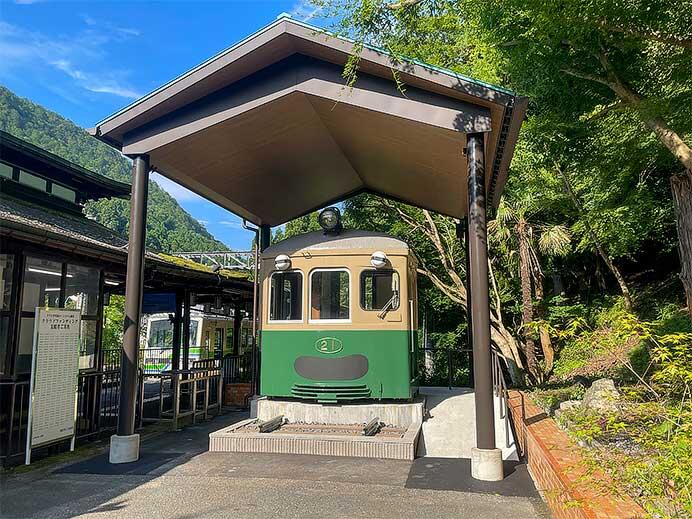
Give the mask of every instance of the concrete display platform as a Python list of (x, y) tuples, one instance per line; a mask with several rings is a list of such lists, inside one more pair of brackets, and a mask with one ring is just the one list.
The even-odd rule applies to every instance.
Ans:
[(224, 428), (209, 435), (209, 452), (235, 452), (339, 456), (402, 460), (411, 460), (415, 458), (417, 443), (421, 428), (421, 422), (410, 423), (402, 438), (382, 437), (346, 436), (319, 434), (302, 434), (239, 432), (246, 425), (257, 420), (252, 418)]
[(406, 428), (415, 423), (422, 423), (424, 419), (425, 396), (419, 396), (412, 402), (377, 402), (338, 404), (323, 404), (285, 400), (270, 399), (266, 397), (255, 398), (251, 403), (251, 417), (265, 421), (282, 414), (290, 423), (314, 423), (341, 424), (345, 425), (359, 423), (366, 423), (376, 417), (382, 422), (387, 424)]

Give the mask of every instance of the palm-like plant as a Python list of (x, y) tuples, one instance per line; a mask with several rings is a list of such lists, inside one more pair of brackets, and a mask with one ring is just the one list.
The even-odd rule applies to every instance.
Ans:
[(498, 207), (495, 219), (489, 222), (488, 228), (491, 239), (502, 245), (510, 261), (517, 260), (522, 298), (522, 327), (524, 338), (524, 352), (529, 373), (537, 381), (541, 381), (546, 373), (552, 370), (554, 351), (547, 329), (542, 326), (538, 327), (541, 350), (545, 361), (545, 365), (542, 370), (536, 358), (536, 346), (531, 325), (535, 318), (534, 299), (540, 303), (543, 298), (543, 290), (544, 274), (540, 259), (543, 256), (558, 256), (566, 254), (570, 249), (571, 235), (569, 230), (565, 225), (544, 223), (540, 221), (540, 209), (535, 207), (530, 198), (511, 200), (503, 198)]

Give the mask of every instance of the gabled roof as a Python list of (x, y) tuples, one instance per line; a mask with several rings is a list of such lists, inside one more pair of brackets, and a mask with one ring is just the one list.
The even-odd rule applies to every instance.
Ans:
[[(150, 154), (152, 166), (161, 173), (256, 224), (276, 225), (358, 192), (369, 191), (455, 217), (465, 216), (466, 163), (462, 153), (466, 133), (485, 132), (487, 181), (492, 201), (498, 202), (526, 106), (526, 100), (506, 90), (448, 71), (411, 61), (398, 61), (380, 49), (365, 47), (360, 53), (358, 80), (353, 88), (344, 86), (343, 67), (356, 48), (353, 42), (291, 19), (284, 17), (97, 124), (91, 133), (130, 155)], [(392, 77), (395, 70), (406, 91), (402, 92)]]
[(80, 193), (84, 199), (96, 199), (114, 197), (126, 198), (130, 193), (130, 186), (93, 172), (34, 145), (7, 132), (0, 130), (0, 158), (18, 167), (56, 181), (74, 189)]

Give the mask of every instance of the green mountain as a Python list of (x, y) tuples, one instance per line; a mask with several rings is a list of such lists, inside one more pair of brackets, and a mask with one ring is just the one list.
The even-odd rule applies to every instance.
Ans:
[[(13, 93), (0, 85), (0, 128), (20, 138), (90, 170), (119, 181), (130, 183), (130, 163), (114, 149), (88, 135), (84, 130), (65, 118)], [(154, 250), (165, 252), (227, 250), (226, 246), (217, 240), (195, 219), (188, 213), (166, 192), (155, 183), (150, 181), (149, 194), (147, 232), (147, 247)], [(129, 222), (129, 201), (114, 199), (89, 203), (86, 208), (87, 214), (106, 226), (126, 236)]]

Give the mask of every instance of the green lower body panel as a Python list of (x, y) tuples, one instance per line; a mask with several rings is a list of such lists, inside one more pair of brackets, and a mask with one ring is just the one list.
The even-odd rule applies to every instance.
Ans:
[(265, 396), (297, 398), (327, 403), (368, 399), (409, 399), (414, 395), (411, 381), (415, 378), (412, 371), (411, 332), (404, 330), (314, 330), (280, 331), (262, 331), (261, 374), (261, 394)]

